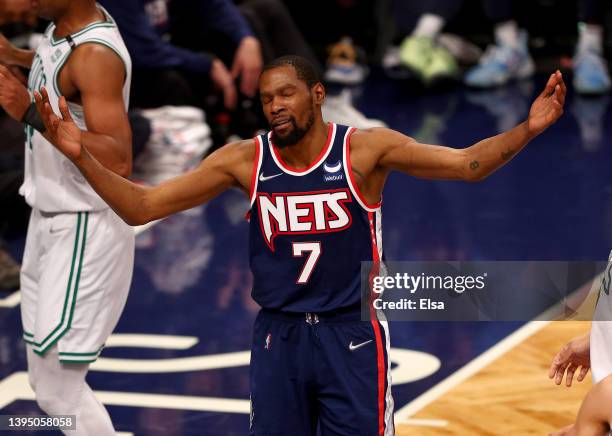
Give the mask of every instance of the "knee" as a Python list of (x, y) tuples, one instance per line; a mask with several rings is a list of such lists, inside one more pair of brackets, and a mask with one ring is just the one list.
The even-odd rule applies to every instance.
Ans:
[(48, 415), (59, 415), (62, 413), (58, 413), (57, 397), (50, 392), (42, 389), (36, 391), (36, 401), (41, 410), (42, 410)]
[(66, 392), (62, 392), (61, 387), (57, 386), (57, 384), (43, 380), (38, 380), (36, 383), (36, 401), (39, 407), (48, 415), (67, 415), (74, 414), (74, 402)]

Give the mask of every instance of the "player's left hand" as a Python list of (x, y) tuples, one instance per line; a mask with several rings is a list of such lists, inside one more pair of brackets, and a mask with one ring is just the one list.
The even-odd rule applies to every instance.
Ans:
[(254, 97), (257, 91), (258, 79), (263, 67), (263, 61), (259, 41), (253, 37), (249, 36), (242, 39), (235, 54), (231, 71), (232, 75), (235, 81), (240, 75), (240, 91), (245, 95), (249, 97)]
[(566, 87), (563, 80), (561, 72), (558, 70), (550, 76), (543, 92), (539, 95), (531, 106), (527, 121), (529, 131), (530, 135), (534, 136), (539, 134), (555, 122), (563, 113), (563, 109), (566, 93)]
[(574, 375), (577, 369), (580, 368), (580, 372), (577, 379), (580, 383), (585, 378), (590, 368), (590, 332), (574, 339), (561, 348), (554, 358), (549, 370), (549, 378), (554, 380), (557, 385), (561, 385), (564, 375), (566, 378), (566, 386), (571, 387)]
[(6, 67), (0, 64), (0, 106), (6, 111), (8, 115), (20, 122), (31, 103), (30, 95), (26, 88), (14, 74)]

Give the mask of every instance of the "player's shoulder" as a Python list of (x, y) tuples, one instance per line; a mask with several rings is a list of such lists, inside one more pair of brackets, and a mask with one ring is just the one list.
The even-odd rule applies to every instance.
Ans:
[(257, 145), (255, 139), (246, 139), (228, 143), (218, 149), (214, 153), (218, 159), (230, 163), (246, 162), (244, 161), (252, 162), (255, 158)]
[(399, 142), (405, 142), (412, 139), (405, 135), (394, 130), (384, 127), (373, 127), (375, 128), (361, 129), (356, 129), (351, 135), (350, 142), (351, 150), (365, 147), (369, 149), (381, 147), (386, 147), (395, 145)]
[(84, 74), (101, 74), (106, 76), (113, 77), (120, 72), (124, 72), (126, 67), (124, 60), (117, 51), (108, 45), (94, 41), (85, 41), (75, 47), (69, 59), (69, 63), (75, 70)]

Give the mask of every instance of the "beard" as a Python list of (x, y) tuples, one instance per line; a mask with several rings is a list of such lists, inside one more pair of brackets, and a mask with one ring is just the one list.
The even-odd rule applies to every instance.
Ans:
[(313, 125), (315, 120), (313, 111), (310, 112), (309, 118), (305, 126), (299, 127), (293, 117), (290, 118), (290, 121), (292, 128), (289, 133), (284, 136), (279, 136), (273, 131), (272, 135), (273, 141), (275, 146), (279, 148), (284, 148), (295, 145), (303, 138)]

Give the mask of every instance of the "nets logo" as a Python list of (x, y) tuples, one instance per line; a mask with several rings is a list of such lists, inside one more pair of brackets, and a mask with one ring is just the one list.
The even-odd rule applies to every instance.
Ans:
[(295, 193), (275, 193), (271, 195), (266, 193), (259, 193), (256, 200), (262, 234), (269, 248), (274, 251), (274, 238), (279, 235), (302, 234), (317, 234), (339, 232), (351, 226), (352, 218), (345, 204), (352, 201), (348, 189), (333, 190)]
[(323, 177), (324, 181), (327, 182), (335, 181), (343, 179), (343, 174), (339, 172), (342, 168), (342, 163), (343, 162), (339, 161), (332, 165), (327, 164), (329, 163), (324, 163), (323, 168), (325, 173)]

